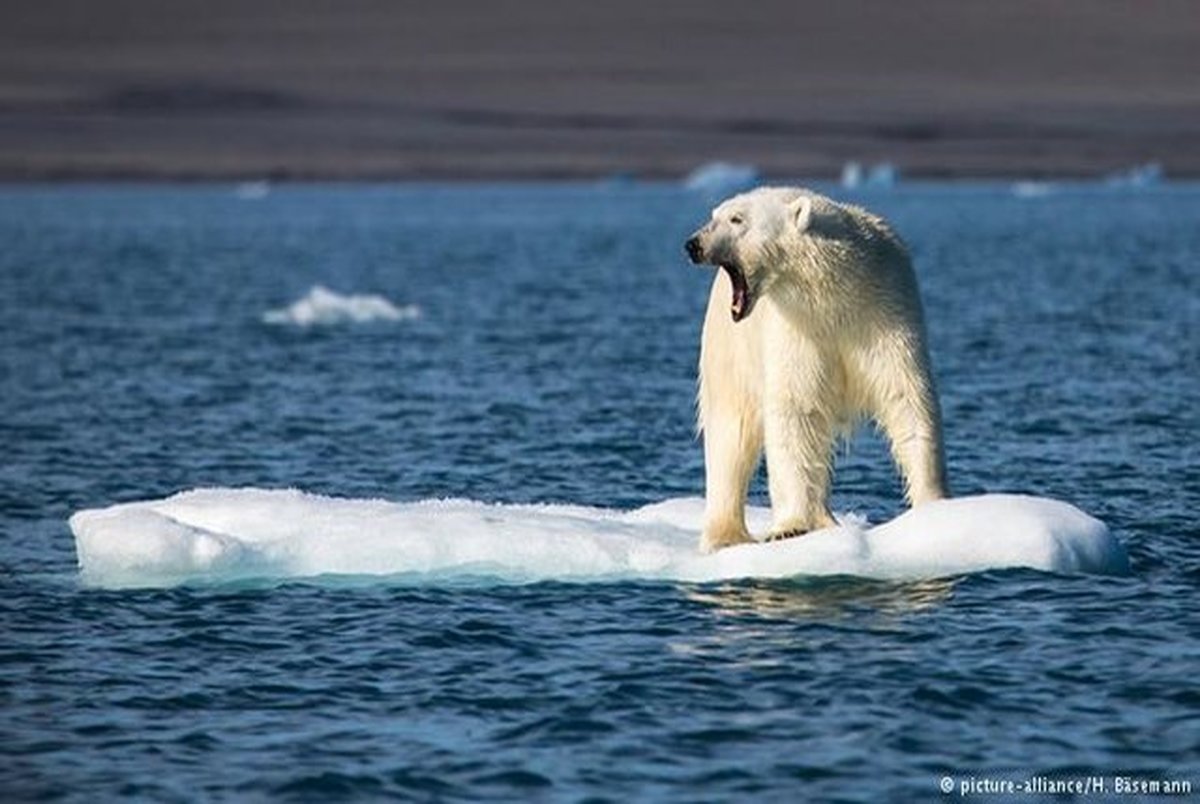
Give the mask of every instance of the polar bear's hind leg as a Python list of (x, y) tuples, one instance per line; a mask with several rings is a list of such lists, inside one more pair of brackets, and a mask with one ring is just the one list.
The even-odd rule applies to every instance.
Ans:
[[(863, 380), (873, 388), (872, 415), (887, 437), (894, 460), (904, 481), (906, 496), (911, 506), (948, 497), (940, 408), (933, 380), (928, 370), (929, 359), (922, 356), (924, 345), (890, 344), (877, 358), (860, 367), (860, 371), (869, 372)], [(885, 370), (882, 366), (891, 366), (893, 370)]]

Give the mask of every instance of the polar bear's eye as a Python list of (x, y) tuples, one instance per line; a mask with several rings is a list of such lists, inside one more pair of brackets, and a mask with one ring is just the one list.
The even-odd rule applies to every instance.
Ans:
[(735, 214), (730, 218), (730, 222), (735, 225), (741, 225), (744, 221), (744, 217), (740, 214)]

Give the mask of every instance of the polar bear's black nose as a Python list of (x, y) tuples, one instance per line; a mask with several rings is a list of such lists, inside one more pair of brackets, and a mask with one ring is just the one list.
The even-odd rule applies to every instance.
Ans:
[(686, 241), (685, 246), (685, 250), (690, 260), (694, 263), (701, 263), (703, 256), (702, 248), (698, 236), (693, 236)]

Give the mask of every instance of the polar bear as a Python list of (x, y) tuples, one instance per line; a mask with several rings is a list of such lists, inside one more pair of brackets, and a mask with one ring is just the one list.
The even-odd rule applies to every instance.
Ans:
[(842, 204), (802, 188), (759, 188), (726, 200), (714, 209), (710, 220), (685, 243), (691, 262), (718, 266), (703, 327), (698, 392), (699, 424), (704, 437), (706, 500), (701, 549), (706, 552), (751, 540), (743, 518), (749, 483), (765, 448), (773, 520), (768, 539), (781, 539), (835, 524), (828, 505), (834, 443), (864, 418), (873, 418), (887, 435), (911, 505), (947, 497), (940, 410), (931, 369), (918, 288), (906, 247), (884, 220), (859, 207)]

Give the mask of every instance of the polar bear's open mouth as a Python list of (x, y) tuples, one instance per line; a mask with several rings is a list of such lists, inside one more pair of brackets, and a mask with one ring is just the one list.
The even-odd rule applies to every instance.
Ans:
[(734, 264), (722, 263), (719, 267), (726, 271), (729, 276), (732, 286), (731, 314), (734, 322), (739, 322), (749, 314), (752, 304), (752, 300), (748, 283), (742, 270)]

